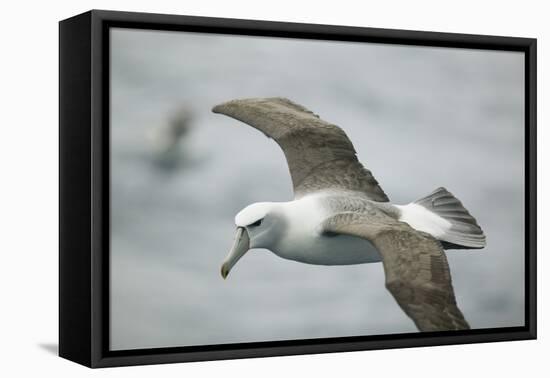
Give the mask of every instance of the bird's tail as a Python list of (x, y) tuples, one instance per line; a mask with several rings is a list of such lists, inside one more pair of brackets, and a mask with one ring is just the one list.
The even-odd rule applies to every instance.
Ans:
[(486, 238), (481, 228), (475, 219), (455, 196), (444, 188), (440, 187), (428, 195), (414, 202), (404, 206), (399, 206), (400, 212), (399, 220), (406, 222), (412, 227), (420, 231), (427, 232), (442, 242), (444, 249), (477, 249), (485, 247), (486, 243)]

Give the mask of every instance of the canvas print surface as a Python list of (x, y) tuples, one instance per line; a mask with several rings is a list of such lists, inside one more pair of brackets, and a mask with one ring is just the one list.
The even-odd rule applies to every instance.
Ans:
[(209, 34), (112, 28), (110, 32), (110, 304), (110, 350), (116, 350), (442, 331), (523, 326), (525, 321), (524, 53), (514, 52)]

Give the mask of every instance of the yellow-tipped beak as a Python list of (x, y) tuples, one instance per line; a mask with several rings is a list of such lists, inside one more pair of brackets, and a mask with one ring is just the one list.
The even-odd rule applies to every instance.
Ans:
[(225, 280), (232, 268), (239, 260), (249, 249), (249, 237), (246, 229), (242, 227), (238, 227), (233, 246), (232, 247), (221, 267), (221, 275)]

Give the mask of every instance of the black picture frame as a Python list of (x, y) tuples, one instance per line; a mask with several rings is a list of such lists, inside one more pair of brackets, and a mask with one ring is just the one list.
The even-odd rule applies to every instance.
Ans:
[[(320, 25), (214, 18), (93, 10), (59, 22), (59, 173), (59, 213), (59, 356), (90, 367), (100, 367), (319, 353), (532, 339), (536, 337), (536, 39)], [(108, 31), (111, 27), (296, 38), (464, 48), (518, 51), (525, 54), (525, 284), (525, 323), (523, 327), (485, 329), (439, 333), (435, 332), (285, 341), (270, 341), (252, 343), (109, 351), (109, 217), (109, 46)]]

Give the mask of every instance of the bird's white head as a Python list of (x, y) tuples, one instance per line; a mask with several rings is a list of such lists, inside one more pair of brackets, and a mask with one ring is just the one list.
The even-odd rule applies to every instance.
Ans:
[(250, 249), (259, 248), (273, 249), (277, 242), (282, 236), (285, 225), (285, 217), (284, 217), (281, 204), (269, 202), (262, 202), (249, 205), (238, 213), (235, 218), (235, 223), (237, 227), (237, 231), (233, 245), (221, 268), (221, 275), (225, 279), (232, 268), (243, 255)]

